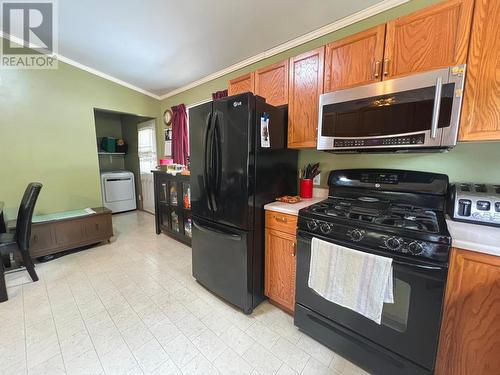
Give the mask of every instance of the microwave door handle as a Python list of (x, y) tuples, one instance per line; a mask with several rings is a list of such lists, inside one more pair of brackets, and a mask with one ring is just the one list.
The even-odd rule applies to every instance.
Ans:
[(435, 139), (437, 136), (438, 127), (440, 110), (441, 101), (442, 85), (442, 78), (443, 77), (439, 76), (436, 81), (436, 88), (434, 102), (432, 122), (431, 129), (431, 135), (430, 133), (431, 138)]

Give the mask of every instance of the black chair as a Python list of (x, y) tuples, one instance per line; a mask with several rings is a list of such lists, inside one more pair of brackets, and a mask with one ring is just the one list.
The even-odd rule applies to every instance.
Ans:
[[(29, 246), (31, 231), (32, 218), (36, 202), (42, 186), (40, 183), (30, 183), (26, 189), (19, 208), (17, 219), (16, 228), (14, 233), (4, 233), (0, 234), (0, 255), (9, 255), (15, 251), (19, 251), (21, 255), (23, 263), (27, 270), (31, 278), (34, 282), (38, 281), (38, 277), (35, 271), (33, 262), (29, 252)], [(0, 260), (0, 303), (8, 299), (5, 280), (5, 271), (3, 263)]]

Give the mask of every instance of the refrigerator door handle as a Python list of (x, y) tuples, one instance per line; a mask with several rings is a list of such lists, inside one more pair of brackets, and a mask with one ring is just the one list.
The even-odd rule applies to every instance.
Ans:
[(222, 159), (221, 152), (221, 141), (219, 123), (217, 113), (215, 119), (213, 133), (214, 131), (214, 152), (215, 156), (214, 160), (215, 168), (214, 167), (215, 177), (214, 179), (215, 183), (213, 192), (214, 198), (215, 203), (220, 190), (221, 184), (221, 157)]
[(209, 233), (215, 233), (220, 236), (224, 238), (237, 241), (241, 241), (242, 240), (242, 236), (238, 234), (236, 234), (222, 230), (213, 228), (210, 228), (200, 224), (194, 218), (193, 220), (193, 224), (198, 230)]
[(211, 147), (210, 134), (213, 114), (211, 112), (207, 118), (206, 125), (206, 129), (204, 137), (204, 148), (203, 153), (204, 157), (203, 176), (203, 182), (205, 193), (207, 197), (208, 207), (210, 211), (214, 211), (213, 210), (211, 202), (210, 181), (210, 175), (209, 171), (211, 163), (211, 152), (208, 151)]
[(216, 138), (217, 121), (218, 115), (215, 111), (212, 116), (209, 139), (210, 145), (210, 170), (209, 187), (210, 191), (209, 200), (211, 201), (212, 211), (217, 211), (217, 204), (215, 196), (216, 190), (216, 182), (217, 160), (216, 156), (218, 148)]

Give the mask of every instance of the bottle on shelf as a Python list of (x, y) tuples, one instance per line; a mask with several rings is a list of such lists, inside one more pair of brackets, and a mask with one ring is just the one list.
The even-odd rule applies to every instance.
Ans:
[(178, 232), (180, 231), (179, 222), (179, 217), (175, 211), (172, 211), (171, 214), (171, 220), (172, 230)]

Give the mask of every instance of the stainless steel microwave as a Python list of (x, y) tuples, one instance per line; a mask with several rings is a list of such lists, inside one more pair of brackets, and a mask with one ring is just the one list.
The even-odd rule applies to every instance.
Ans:
[(443, 150), (456, 146), (460, 118), (466, 65), (461, 65), (441, 69), (324, 94), (320, 98), (317, 150), (337, 152), (392, 151), (401, 152)]

